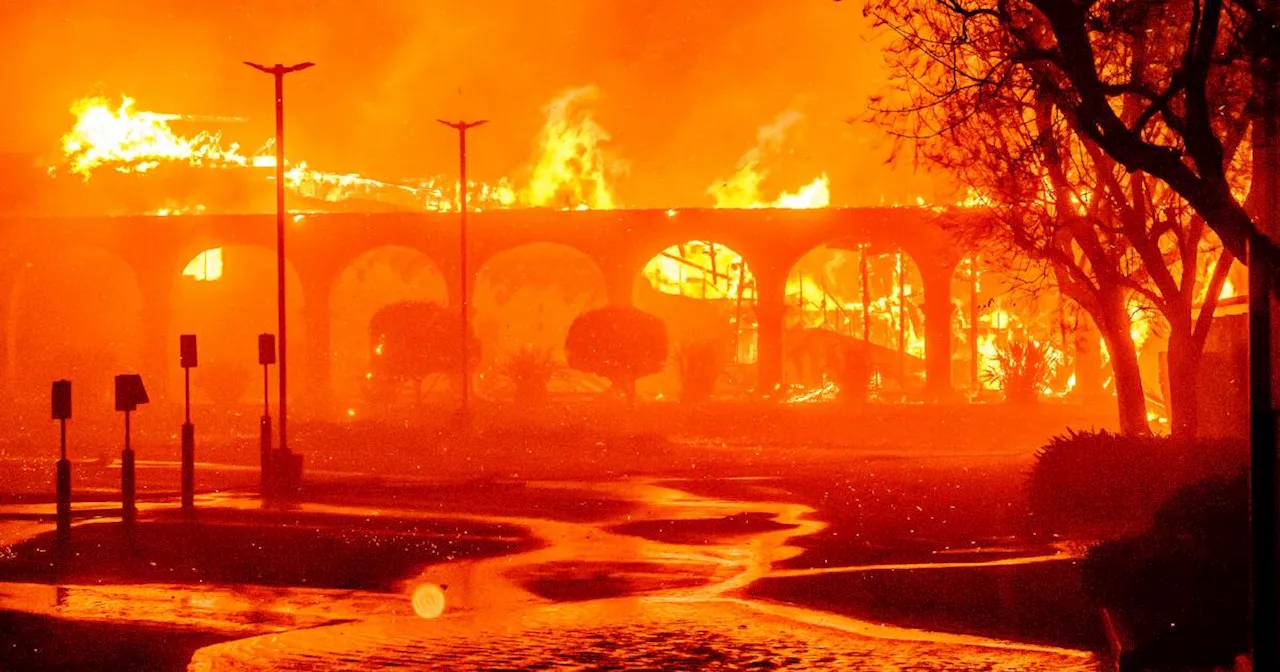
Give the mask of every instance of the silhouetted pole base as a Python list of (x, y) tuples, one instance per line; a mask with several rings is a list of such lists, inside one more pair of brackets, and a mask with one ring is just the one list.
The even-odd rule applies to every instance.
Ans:
[(135, 486), (136, 482), (135, 469), (135, 452), (130, 448), (125, 448), (122, 452), (122, 521), (128, 527), (132, 527), (136, 521)]
[(194, 425), (189, 422), (182, 424), (181, 487), (181, 505), (183, 509), (189, 512), (194, 509), (194, 471), (195, 467), (194, 452)]
[(65, 458), (57, 461), (56, 466), (56, 526), (58, 538), (63, 541), (69, 539), (71, 528), (71, 462)]
[(260, 421), (260, 494), (265, 498), (270, 498), (272, 494), (272, 445), (273, 441), (272, 422), (271, 417), (264, 415)]
[(286, 449), (273, 451), (273, 464), (271, 470), (272, 482), (271, 486), (272, 496), (278, 498), (287, 498), (299, 493), (301, 486), (303, 456)]

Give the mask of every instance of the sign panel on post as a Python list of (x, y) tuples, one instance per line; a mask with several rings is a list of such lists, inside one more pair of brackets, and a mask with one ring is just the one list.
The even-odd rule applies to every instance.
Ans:
[(123, 374), (115, 376), (115, 406), (117, 411), (127, 412), (136, 410), (137, 406), (149, 403), (149, 399), (140, 375), (136, 374)]
[(259, 335), (258, 340), (259, 364), (264, 366), (276, 364), (276, 353), (275, 338), (274, 334), (264, 333)]
[(180, 336), (180, 361), (181, 367), (185, 369), (194, 368), (198, 367), (197, 340), (195, 334), (184, 334)]
[(60, 380), (52, 382), (52, 418), (56, 420), (63, 420), (70, 419), (72, 415), (71, 394), (71, 381), (65, 380)]

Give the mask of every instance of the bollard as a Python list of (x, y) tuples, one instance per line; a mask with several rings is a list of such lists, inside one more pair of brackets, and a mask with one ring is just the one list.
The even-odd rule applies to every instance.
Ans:
[(115, 376), (115, 409), (124, 413), (124, 448), (121, 459), (121, 480), (122, 520), (127, 529), (132, 527), (136, 519), (135, 490), (135, 456), (131, 444), (131, 413), (141, 404), (150, 403), (140, 375), (135, 374), (123, 374)]
[(260, 493), (266, 499), (271, 496), (272, 470), (272, 422), (270, 416), (263, 415), (260, 422), (260, 457), (261, 461), (260, 484)]
[(198, 366), (197, 337), (193, 334), (180, 335), (180, 363), (184, 372), (184, 422), (181, 433), (181, 509), (189, 514), (194, 510), (194, 427), (191, 421), (191, 369)]
[(59, 421), (60, 429), (60, 458), (56, 463), (56, 529), (59, 540), (65, 541), (70, 537), (71, 519), (71, 465), (67, 457), (67, 421), (72, 415), (71, 381), (59, 380), (52, 383), (52, 418)]
[(63, 540), (69, 539), (71, 526), (71, 462), (64, 457), (56, 462), (56, 526), (58, 537)]
[(194, 507), (194, 472), (195, 468), (194, 451), (194, 424), (187, 422), (182, 425), (181, 482), (181, 505), (183, 510), (190, 512)]
[(135, 458), (134, 451), (127, 446), (122, 453), (122, 517), (124, 525), (132, 527), (136, 519), (135, 488)]

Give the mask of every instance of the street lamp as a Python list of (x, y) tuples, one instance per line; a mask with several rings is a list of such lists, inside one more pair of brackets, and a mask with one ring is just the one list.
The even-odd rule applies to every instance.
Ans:
[(287, 450), (287, 391), (286, 320), (285, 222), (283, 82), (284, 75), (313, 67), (315, 63), (307, 62), (285, 67), (281, 63), (270, 67), (246, 61), (246, 65), (273, 76), (275, 87), (276, 134), (275, 143), (277, 226), (277, 284), (278, 320), (279, 422), (280, 450)]
[(438, 122), (458, 131), (460, 164), (459, 200), (460, 204), (460, 293), (461, 300), (460, 325), (461, 349), (461, 399), (460, 418), (464, 427), (469, 426), (470, 400), (470, 389), (471, 385), (469, 364), (470, 346), (468, 335), (469, 317), (468, 276), (467, 214), (466, 143), (466, 130), (486, 124), (488, 120), (450, 122), (438, 119)]

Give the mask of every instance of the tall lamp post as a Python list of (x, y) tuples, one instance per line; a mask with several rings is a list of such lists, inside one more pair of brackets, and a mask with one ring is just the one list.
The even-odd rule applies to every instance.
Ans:
[(471, 386), (470, 371), (470, 345), (468, 336), (469, 326), (467, 218), (468, 207), (467, 198), (468, 194), (466, 172), (466, 130), (486, 124), (487, 120), (451, 122), (437, 119), (439, 123), (454, 129), (458, 132), (460, 165), (459, 199), (460, 205), (460, 299), (461, 377), (461, 386), (460, 417), (463, 427), (469, 427)]
[(275, 147), (277, 223), (277, 282), (278, 322), (279, 422), (280, 450), (287, 451), (287, 402), (286, 307), (285, 232), (284, 152), (283, 83), (284, 75), (313, 67), (314, 63), (306, 62), (288, 66), (279, 64), (269, 67), (246, 61), (246, 65), (273, 76), (275, 88), (275, 106), (276, 124)]

